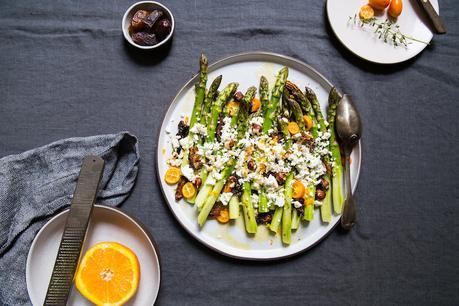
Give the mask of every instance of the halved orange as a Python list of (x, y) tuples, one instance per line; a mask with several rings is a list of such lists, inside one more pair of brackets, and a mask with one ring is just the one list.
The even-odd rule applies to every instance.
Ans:
[(114, 242), (102, 242), (95, 245), (86, 252), (78, 267), (75, 279), (76, 286), (80, 293), (94, 304), (107, 306), (110, 305), (122, 305), (128, 301), (135, 293), (138, 287), (140, 276), (140, 267), (137, 257), (134, 252), (124, 245)]

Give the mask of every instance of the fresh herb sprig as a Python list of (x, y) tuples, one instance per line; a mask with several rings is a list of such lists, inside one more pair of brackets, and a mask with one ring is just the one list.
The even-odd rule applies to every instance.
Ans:
[(357, 14), (353, 16), (349, 16), (348, 23), (351, 23), (362, 28), (367, 27), (372, 28), (377, 37), (387, 43), (391, 42), (394, 46), (398, 46), (402, 45), (406, 47), (412, 42), (409, 41), (414, 41), (428, 45), (429, 43), (404, 34), (400, 30), (399, 25), (388, 19), (381, 21), (375, 18), (372, 18), (367, 20), (359, 18)]

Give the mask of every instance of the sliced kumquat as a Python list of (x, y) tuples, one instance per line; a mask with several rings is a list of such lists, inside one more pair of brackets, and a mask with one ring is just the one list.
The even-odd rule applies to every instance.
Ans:
[(181, 172), (179, 168), (175, 167), (172, 167), (168, 169), (165, 174), (165, 179), (166, 183), (171, 184), (171, 185), (175, 184), (179, 181), (181, 176)]
[(300, 180), (296, 180), (292, 185), (292, 197), (295, 199), (301, 199), (305, 195), (305, 191), (306, 189), (304, 185)]
[(189, 199), (193, 198), (196, 193), (196, 189), (194, 185), (190, 182), (187, 182), (182, 188), (182, 192), (183, 196), (187, 199)]
[(261, 106), (261, 101), (257, 98), (253, 98), (251, 102), (251, 111), (252, 113), (257, 111)]
[(238, 112), (239, 106), (239, 102), (235, 101), (231, 101), (227, 103), (227, 107), (229, 115), (231, 116), (235, 116)]
[(300, 131), (300, 129), (297, 123), (295, 122), (289, 122), (287, 127), (289, 132), (293, 135), (299, 133)]
[(366, 4), (361, 7), (359, 11), (359, 17), (363, 20), (369, 20), (373, 18), (374, 16), (374, 11), (373, 7), (368, 4)]
[(306, 126), (305, 125), (306, 130), (310, 130), (313, 126), (313, 121), (311, 117), (307, 115), (304, 115), (303, 118), (304, 122)]
[(215, 218), (221, 223), (227, 223), (229, 220), (229, 213), (228, 209), (221, 209), (219, 215)]

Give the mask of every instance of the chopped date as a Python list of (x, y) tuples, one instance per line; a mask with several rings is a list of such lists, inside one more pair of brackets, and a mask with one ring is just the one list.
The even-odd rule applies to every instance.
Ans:
[(286, 174), (282, 172), (278, 172), (280, 173), (275, 173), (275, 178), (279, 185), (283, 185), (285, 182), (286, 178)]
[(221, 141), (221, 136), (224, 123), (223, 120), (223, 116), (221, 113), (218, 120), (218, 123), (216, 129), (216, 138), (219, 140), (217, 141)]
[(131, 31), (137, 32), (143, 29), (145, 25), (143, 22), (147, 17), (148, 16), (148, 12), (144, 10), (139, 10), (135, 12), (131, 21)]
[(151, 46), (157, 44), (157, 39), (155, 34), (151, 34), (146, 32), (139, 32), (132, 34), (132, 40), (136, 43), (140, 45), (147, 46)]
[(243, 93), (241, 91), (237, 91), (234, 95), (233, 97), (236, 101), (240, 102), (244, 97)]
[(214, 205), (209, 214), (209, 217), (215, 217), (219, 216), (222, 209), (224, 209), (224, 208), (223, 204), (219, 201), (217, 201)]
[(189, 161), (193, 169), (198, 170), (202, 168), (203, 164), (203, 163), (200, 156), (197, 154), (198, 148), (196, 147), (191, 147), (189, 151)]
[(152, 29), (155, 25), (155, 23), (165, 14), (160, 10), (153, 10), (147, 17), (144, 21), (145, 25), (150, 29)]
[(178, 125), (178, 133), (175, 135), (182, 137), (180, 138), (184, 138), (188, 136), (189, 132), (189, 125), (186, 124), (184, 120), (181, 120)]
[(298, 214), (300, 217), (304, 215), (304, 206), (302, 206), (298, 208), (294, 208), (296, 209)]
[(269, 211), (271, 212), (263, 213), (259, 213), (256, 218), (257, 224), (267, 224), (271, 223), (273, 215), (273, 212)]
[(167, 37), (171, 31), (171, 27), (172, 27), (171, 23), (168, 19), (164, 18), (163, 18), (155, 24), (154, 29), (155, 34), (162, 40), (163, 39)]
[(182, 176), (181, 175), (179, 182), (178, 182), (176, 191), (175, 196), (176, 201), (179, 201), (184, 197), (182, 191), (183, 186), (188, 182), (188, 179), (186, 177)]

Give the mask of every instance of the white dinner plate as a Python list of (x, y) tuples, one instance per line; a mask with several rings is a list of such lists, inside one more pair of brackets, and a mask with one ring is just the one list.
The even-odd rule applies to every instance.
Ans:
[[(201, 230), (197, 224), (197, 209), (183, 200), (178, 202), (175, 201), (175, 186), (169, 186), (164, 180), (164, 176), (168, 167), (166, 163), (172, 152), (170, 137), (177, 133), (177, 125), (182, 115), (190, 115), (194, 102), (194, 86), (197, 80), (196, 75), (180, 90), (172, 102), (166, 114), (160, 130), (157, 151), (157, 164), (158, 176), (165, 199), (173, 214), (181, 225), (195, 238), (207, 246), (225, 255), (241, 259), (262, 260), (276, 259), (293, 255), (309, 248), (326, 236), (338, 222), (341, 216), (333, 215), (331, 223), (321, 224), (319, 209), (315, 210), (314, 220), (308, 224), (303, 222), (300, 228), (292, 233), (292, 242), (290, 246), (284, 246), (279, 236), (273, 234), (264, 226), (259, 226), (256, 236), (250, 236), (246, 234), (242, 217), (227, 224), (221, 224), (214, 220), (209, 219)], [(254, 85), (258, 87), (260, 76), (263, 75), (267, 77), (271, 86), (273, 86), (277, 72), (284, 66), (289, 67), (289, 79), (301, 87), (308, 86), (315, 91), (324, 110), (328, 100), (328, 93), (332, 87), (331, 83), (311, 67), (295, 59), (277, 54), (260, 52), (252, 52), (232, 56), (219, 61), (209, 67), (209, 84), (218, 75), (223, 75), (222, 88), (230, 82), (239, 82), (238, 90), (244, 92), (249, 87)], [(360, 143), (352, 151), (351, 180), (355, 189), (359, 174), (361, 158)]]
[[(153, 238), (144, 230), (140, 224), (123, 212), (115, 208), (95, 204), (89, 226), (82, 255), (89, 248), (99, 242), (110, 241), (121, 243), (134, 251), (138, 258), (140, 266), (140, 280), (137, 292), (125, 305), (137, 306), (153, 305), (159, 292), (160, 282), (160, 267), (158, 251), (155, 247)], [(26, 270), (26, 280), (29, 297), (33, 305), (43, 305), (52, 271), (69, 210), (65, 210), (54, 217), (43, 226), (34, 239), (28, 254)], [(74, 286), (71, 291), (67, 305), (85, 305), (89, 306), (93, 304), (83, 297)]]
[[(349, 22), (349, 17), (358, 14), (360, 7), (368, 2), (368, 0), (327, 0), (326, 8), (329, 22), (333, 31), (342, 44), (353, 53), (362, 58), (369, 61), (382, 64), (390, 64), (402, 62), (414, 57), (422, 51), (427, 45), (423, 43), (412, 41), (407, 47), (401, 46), (396, 47), (381, 40), (369, 29), (364, 30)], [(425, 42), (430, 42), (433, 36), (430, 27), (429, 22), (415, 0), (404, 0), (402, 13), (397, 19), (397, 23), (400, 27), (401, 32), (405, 34)], [(438, 0), (430, 0), (436, 11), (439, 12)], [(384, 21), (387, 16), (387, 10), (376, 18)]]

